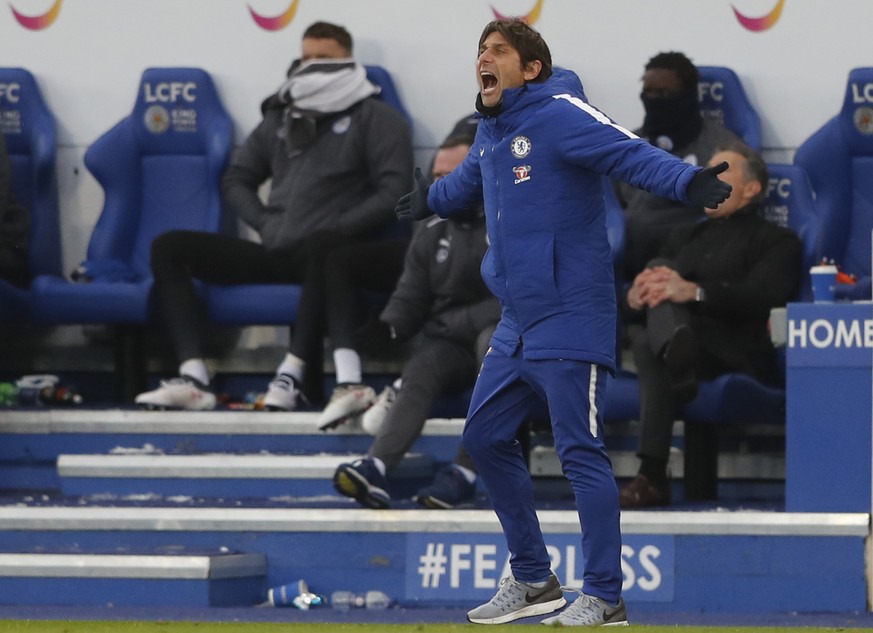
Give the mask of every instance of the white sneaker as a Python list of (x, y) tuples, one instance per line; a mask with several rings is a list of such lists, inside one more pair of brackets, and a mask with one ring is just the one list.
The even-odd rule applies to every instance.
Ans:
[(537, 587), (515, 580), (514, 576), (505, 577), (500, 582), (499, 590), (491, 600), (467, 612), (468, 621), (478, 624), (502, 624), (526, 617), (547, 614), (561, 608), (566, 604), (561, 585), (557, 577), (552, 573), (543, 587)]
[(271, 411), (292, 411), (296, 409), (298, 398), (302, 397), (299, 388), (297, 380), (289, 374), (280, 373), (275, 376), (273, 380), (269, 383), (267, 392), (264, 398), (264, 409)]
[(555, 616), (542, 620), (541, 624), (549, 626), (625, 626), (629, 625), (626, 608), (623, 599), (619, 598), (618, 604), (613, 607), (602, 599), (588, 595), (573, 589), (581, 595), (566, 610)]
[(327, 405), (320, 415), (318, 422), (318, 429), (323, 430), (331, 429), (362, 413), (374, 404), (376, 395), (372, 387), (362, 384), (345, 383), (336, 386)]
[(203, 384), (192, 378), (185, 376), (162, 381), (158, 389), (140, 394), (135, 399), (135, 404), (148, 409), (213, 410), (216, 405), (215, 395)]
[(385, 387), (371, 407), (365, 411), (361, 417), (361, 425), (364, 431), (373, 437), (377, 435), (386, 417), (389, 410), (393, 404), (397, 393), (393, 386), (390, 385)]

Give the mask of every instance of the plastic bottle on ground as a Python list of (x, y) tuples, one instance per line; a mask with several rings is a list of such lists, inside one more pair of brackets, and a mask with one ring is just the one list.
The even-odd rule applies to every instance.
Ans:
[(331, 605), (334, 609), (346, 611), (355, 608), (365, 608), (375, 610), (380, 610), (388, 608), (392, 602), (389, 596), (383, 592), (376, 590), (370, 590), (363, 593), (357, 593), (349, 591), (336, 591), (331, 594)]

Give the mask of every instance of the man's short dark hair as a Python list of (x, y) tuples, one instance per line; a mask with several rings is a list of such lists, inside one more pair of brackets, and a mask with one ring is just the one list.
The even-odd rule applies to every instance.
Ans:
[(455, 134), (449, 136), (440, 144), (439, 149), (447, 149), (463, 145), (472, 146), (474, 142), (474, 137), (466, 134)]
[(769, 171), (765, 161), (760, 154), (745, 143), (741, 141), (737, 141), (726, 144), (718, 149), (717, 152), (729, 151), (737, 153), (745, 159), (744, 174), (747, 181), (756, 180), (761, 186), (761, 191), (755, 198), (753, 202), (760, 205), (765, 199), (769, 185)]
[(312, 24), (304, 31), (303, 38), (324, 39), (333, 39), (351, 55), (353, 51), (353, 41), (351, 35), (344, 27), (323, 21), (319, 21)]
[(542, 68), (538, 76), (531, 81), (535, 83), (545, 82), (552, 74), (552, 60), (549, 48), (539, 32), (534, 29), (523, 20), (519, 18), (505, 18), (489, 22), (485, 27), (479, 41), (480, 48), (490, 33), (496, 32), (503, 36), (506, 40), (519, 54), (522, 67), (526, 69), (530, 63), (537, 60), (541, 62)]
[(650, 59), (645, 66), (646, 71), (653, 69), (665, 69), (674, 71), (680, 79), (683, 85), (686, 89), (697, 90), (699, 77), (698, 69), (688, 57), (680, 52), (673, 51), (671, 52), (661, 52)]

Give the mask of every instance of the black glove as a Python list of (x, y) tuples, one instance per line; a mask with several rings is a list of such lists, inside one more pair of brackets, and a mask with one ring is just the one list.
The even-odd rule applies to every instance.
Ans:
[(727, 162), (723, 162), (719, 165), (701, 170), (690, 181), (686, 192), (687, 196), (694, 205), (703, 206), (707, 208), (715, 209), (730, 196), (733, 186), (717, 178), (719, 174), (727, 170), (729, 166)]
[(395, 209), (395, 216), (399, 221), (420, 220), (434, 214), (427, 206), (427, 197), (429, 186), (428, 182), (423, 175), (420, 168), (415, 168), (414, 177), (416, 182), (412, 191), (402, 196), (399, 200)]

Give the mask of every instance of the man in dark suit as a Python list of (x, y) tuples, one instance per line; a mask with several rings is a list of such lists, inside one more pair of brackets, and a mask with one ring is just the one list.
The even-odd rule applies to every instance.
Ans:
[(731, 167), (719, 177), (734, 186), (730, 197), (715, 209), (705, 209), (707, 218), (697, 223), (675, 229), (665, 243), (658, 258), (637, 276), (627, 294), (627, 305), (632, 311), (645, 312), (646, 326), (634, 340), (633, 348), (640, 384), (642, 430), (638, 454), (641, 459), (639, 474), (619, 492), (622, 508), (670, 505), (670, 490), (667, 467), (676, 408), (696, 395), (698, 377), (709, 379), (728, 372), (744, 372), (770, 384), (777, 380), (774, 352), (766, 328), (771, 308), (785, 305), (800, 285), (802, 246), (795, 233), (767, 222), (757, 213), (769, 181), (765, 162), (752, 150), (739, 142), (712, 155), (710, 166), (726, 161)]

